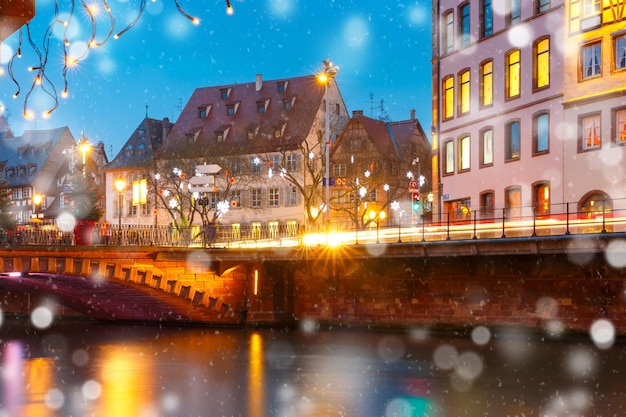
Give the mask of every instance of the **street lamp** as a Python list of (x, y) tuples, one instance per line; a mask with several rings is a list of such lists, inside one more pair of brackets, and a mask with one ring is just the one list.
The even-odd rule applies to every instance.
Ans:
[(122, 206), (122, 199), (123, 193), (126, 187), (126, 182), (123, 178), (118, 178), (114, 184), (115, 188), (118, 192), (118, 238), (117, 240), (118, 246), (121, 246), (121, 228)]
[(330, 144), (331, 146), (330, 137), (329, 108), (328, 91), (328, 85), (331, 79), (335, 78), (339, 71), (339, 67), (332, 64), (328, 57), (322, 62), (323, 66), (323, 70), (322, 73), (318, 74), (318, 78), (319, 82), (323, 83), (325, 87), (325, 211), (325, 228), (326, 234), (328, 234), (330, 221), (329, 192), (329, 168), (330, 170), (329, 158)]
[(86, 172), (86, 154), (91, 150), (91, 146), (88, 141), (86, 137), (84, 136), (84, 132), (82, 132), (83, 134), (79, 142), (78, 147), (82, 154), (82, 166), (83, 176), (85, 176)]
[(42, 201), (42, 196), (39, 194), (35, 194), (33, 197), (33, 201), (35, 214), (35, 218), (39, 218), (39, 211)]

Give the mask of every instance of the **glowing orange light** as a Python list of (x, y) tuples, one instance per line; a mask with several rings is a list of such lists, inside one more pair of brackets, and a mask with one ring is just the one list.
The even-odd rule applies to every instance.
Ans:
[(254, 274), (254, 295), (256, 296), (258, 293), (258, 280), (259, 278), (258, 269), (255, 269)]
[(25, 110), (23, 114), (24, 118), (28, 119), (32, 119), (34, 118), (34, 114), (32, 110)]
[(194, 17), (194, 18), (191, 19), (192, 24), (197, 25), (199, 25), (200, 21), (199, 19)]
[(68, 97), (68, 93), (67, 89), (64, 89), (61, 94), (62, 98), (66, 98)]

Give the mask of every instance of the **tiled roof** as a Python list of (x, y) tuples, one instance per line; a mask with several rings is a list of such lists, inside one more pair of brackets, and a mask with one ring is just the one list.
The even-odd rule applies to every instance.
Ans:
[(392, 156), (399, 159), (404, 159), (408, 152), (415, 152), (410, 147), (411, 140), (416, 131), (425, 139), (425, 136), (418, 120), (414, 119), (404, 121), (392, 122), (386, 122), (361, 115), (357, 115), (349, 121), (349, 124), (354, 123), (360, 123), (372, 143), (377, 149), (380, 155), (385, 155)]
[[(7, 180), (9, 187), (31, 184), (40, 172), (47, 160), (51, 151), (53, 150), (66, 131), (71, 136), (67, 127), (57, 128), (58, 129), (31, 131), (25, 131), (21, 137), (5, 137), (0, 139), (0, 151), (1, 159), (6, 162), (5, 168), (12, 168), (25, 167), (25, 175), (14, 175)], [(35, 170), (28, 170), (29, 166), (35, 166)]]
[[(140, 124), (115, 157), (105, 168), (105, 171), (109, 170), (139, 167), (151, 163), (155, 150), (159, 148), (162, 144), (164, 124), (169, 124), (169, 120), (158, 120), (149, 118), (145, 118)], [(166, 125), (166, 129), (170, 128)]]
[(263, 80), (258, 76), (256, 82), (199, 88), (195, 90), (167, 138), (163, 148), (169, 150), (191, 142), (195, 151), (225, 155), (250, 154), (266, 152), (279, 149), (284, 150), (297, 149), (310, 132), (311, 128), (324, 99), (324, 88), (317, 81), (314, 75), (274, 80)]

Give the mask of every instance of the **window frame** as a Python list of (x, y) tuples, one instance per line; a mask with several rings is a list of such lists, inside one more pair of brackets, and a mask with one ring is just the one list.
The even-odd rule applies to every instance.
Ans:
[(451, 138), (444, 140), (443, 144), (443, 152), (442, 165), (443, 163), (442, 170), (442, 175), (444, 176), (455, 175), (455, 167), (454, 140)]
[(457, 140), (457, 172), (459, 173), (466, 172), (471, 170), (471, 137), (469, 133), (460, 136)]
[(452, 53), (455, 49), (455, 40), (454, 11), (452, 9), (445, 11), (442, 15), (442, 45), (443, 49), (442, 53), (447, 54)]
[[(518, 161), (521, 159), (521, 138), (522, 134), (521, 129), (521, 123), (520, 119), (513, 119), (508, 121), (505, 125), (505, 162), (509, 162)], [(516, 149), (513, 145), (513, 126), (517, 126), (517, 156), (514, 151)]]
[(551, 9), (551, 1), (549, 0), (535, 0), (535, 6), (534, 10), (536, 16), (537, 15), (547, 12)]
[[(547, 154), (550, 150), (550, 115), (549, 111), (542, 111), (544, 110), (534, 113), (532, 120), (533, 120), (533, 156)], [(545, 149), (540, 149), (539, 146), (541, 142), (543, 142), (540, 138), (541, 133), (539, 127), (540, 120), (545, 116), (547, 119), (547, 124), (545, 133), (546, 135), (545, 144)]]
[(471, 44), (471, 13), (470, 2), (464, 2), (458, 6), (458, 14), (459, 18), (458, 27), (458, 35), (459, 41), (458, 43), (460, 47), (464, 47)]
[(506, 27), (508, 27), (521, 23), (521, 0), (508, 0), (506, 7), (506, 17), (505, 19)]
[(471, 109), (471, 72), (469, 68), (465, 68), (458, 73), (458, 85), (457, 112), (458, 116), (464, 115), (470, 113)]
[[(522, 72), (521, 57), (521, 49), (510, 49), (505, 56), (505, 96), (506, 100), (515, 99), (521, 97), (521, 76)], [(515, 78), (517, 79), (516, 86), (516, 93), (512, 95), (512, 88), (513, 84), (512, 82)], [(517, 61), (512, 61), (511, 59), (514, 54), (517, 56)], [(516, 67), (516, 77), (513, 77), (513, 72)]]
[[(612, 52), (613, 56), (612, 63), (612, 72), (619, 72), (626, 71), (626, 32), (621, 32), (621, 33), (613, 35), (612, 40)], [(620, 40), (623, 41), (623, 45), (618, 49), (618, 43)], [(623, 62), (622, 66), (618, 66), (618, 61), (620, 58)], [(621, 49), (622, 53), (621, 58), (618, 53)]]
[[(485, 190), (479, 194), (479, 214), (482, 219), (493, 219), (495, 216), (495, 190)], [(491, 201), (489, 205), (487, 197), (489, 196)]]
[(488, 37), (493, 35), (493, 0), (481, 0), (480, 5), (480, 9), (481, 13), (480, 16), (480, 29), (481, 39)]
[[(596, 111), (598, 112), (594, 112), (578, 115), (578, 149), (579, 153), (582, 153), (600, 150), (602, 147), (602, 122), (601, 111)], [(585, 145), (585, 140), (586, 138), (584, 133), (585, 127), (585, 120), (590, 119), (590, 118), (597, 119), (599, 123), (599, 133), (597, 134), (598, 140), (598, 146)], [(594, 131), (596, 130), (595, 124), (593, 127)]]
[[(550, 87), (551, 79), (551, 53), (550, 36), (545, 36), (535, 40), (533, 44), (533, 91), (540, 91)], [(539, 83), (541, 78), (540, 73), (543, 59), (546, 59), (547, 70), (546, 82), (540, 85)], [(540, 50), (540, 45), (547, 41), (547, 48), (544, 50)]]
[[(494, 130), (492, 126), (488, 126), (480, 130), (479, 135), (479, 149), (480, 153), (479, 160), (479, 165), (482, 169), (482, 167), (488, 167), (494, 165), (494, 157), (493, 142)], [(485, 134), (491, 132), (488, 149), (486, 149)], [(490, 161), (486, 162), (485, 155), (488, 153), (490, 156)]]
[[(480, 107), (483, 108), (493, 106), (494, 99), (493, 94), (493, 59), (489, 59), (484, 61), (480, 65), (480, 74), (479, 99)], [(485, 93), (487, 86), (489, 86), (489, 98), (490, 102), (486, 103), (486, 99), (487, 95)], [(491, 66), (489, 72), (486, 72), (485, 69), (487, 65)]]
[[(626, 106), (622, 107), (611, 109), (611, 118), (612, 116), (611, 125), (611, 135), (612, 143), (618, 146), (626, 146)], [(621, 132), (618, 124), (620, 120), (618, 116), (619, 112), (623, 114), (622, 128)], [(622, 140), (617, 140), (621, 133)]]
[[(533, 196), (533, 206), (535, 209), (535, 215), (540, 216), (550, 215), (550, 205), (551, 207), (550, 199), (551, 191), (550, 182), (544, 180), (532, 184)], [(540, 197), (541, 190), (544, 190), (544, 196)], [(545, 195), (547, 189), (547, 196)]]
[[(579, 80), (584, 81), (597, 78), (602, 77), (602, 68), (603, 64), (602, 59), (602, 44), (601, 39), (596, 39), (589, 42), (587, 42), (581, 45), (579, 51)], [(586, 56), (585, 51), (592, 48), (599, 48), (599, 52), (589, 57), (593, 59), (594, 56), (599, 58), (599, 62), (590, 65), (589, 68), (597, 67), (597, 72), (590, 75), (586, 75), (586, 68), (585, 64)]]
[[(454, 118), (455, 108), (455, 78), (453, 75), (449, 75), (444, 77), (442, 81), (443, 96), (442, 105), (442, 115), (443, 120), (449, 120)], [(448, 81), (451, 82), (451, 87), (446, 85)]]

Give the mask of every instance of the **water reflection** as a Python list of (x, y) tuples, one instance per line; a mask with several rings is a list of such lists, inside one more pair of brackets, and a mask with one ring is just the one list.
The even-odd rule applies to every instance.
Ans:
[(166, 328), (131, 326), (111, 326), (78, 323), (61, 325), (44, 331), (19, 322), (5, 322), (0, 329), (0, 416), (236, 416), (259, 417), (290, 416), (428, 417), (503, 415), (519, 416), (620, 415), (626, 405), (626, 399), (620, 394), (626, 365), (623, 346), (618, 343), (608, 349), (600, 349), (587, 339), (552, 340), (522, 331), (480, 328), (466, 335), (430, 336), (420, 328), (407, 333), (346, 330), (302, 331)]

